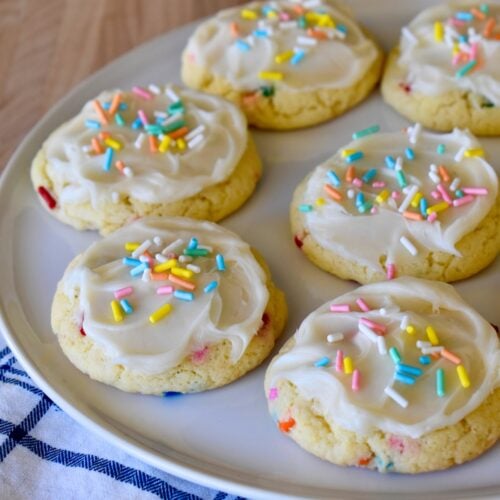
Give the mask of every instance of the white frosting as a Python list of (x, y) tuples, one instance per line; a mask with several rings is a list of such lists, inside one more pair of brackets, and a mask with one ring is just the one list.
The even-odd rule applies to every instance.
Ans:
[[(308, 2), (276, 1), (274, 2), (255, 2), (221, 11), (214, 17), (201, 24), (190, 39), (186, 49), (188, 59), (199, 65), (209, 69), (214, 74), (228, 80), (235, 89), (246, 91), (256, 91), (262, 86), (273, 85), (280, 89), (293, 90), (313, 90), (321, 88), (341, 88), (348, 87), (360, 80), (376, 59), (378, 51), (374, 43), (364, 35), (362, 31), (352, 18), (328, 1), (318, 1), (316, 6), (306, 9), (306, 12), (320, 12), (330, 15), (335, 24), (336, 28), (320, 27), (316, 28), (332, 37), (325, 40), (318, 40), (317, 45), (310, 45), (300, 37), (309, 37), (306, 29), (299, 28), (296, 24), (297, 15), (292, 9)], [(289, 60), (279, 64), (274, 60), (276, 56), (297, 48), (304, 49), (306, 53), (303, 59), (296, 65)], [(282, 81), (267, 81), (258, 77), (261, 71), (281, 72), (283, 76)], [(277, 15), (270, 18), (262, 14), (262, 7), (276, 6)], [(254, 20), (243, 19), (241, 13), (243, 9), (255, 12), (259, 17)], [(230, 28), (231, 23), (236, 23), (239, 31), (238, 38), (233, 35)], [(257, 30), (268, 30), (268, 36), (257, 36), (253, 33)], [(248, 50), (240, 50), (237, 39), (248, 45)], [(279, 12), (287, 12), (290, 16), (290, 20), (279, 16)], [(347, 28), (345, 39), (338, 28)], [(310, 21), (308, 26), (315, 26), (315, 21)]]
[[(145, 218), (131, 224), (92, 245), (80, 258), (76, 267), (67, 271), (63, 279), (63, 291), (71, 298), (79, 291), (80, 310), (75, 321), (80, 322), (83, 314), (83, 327), (86, 334), (104, 351), (111, 361), (145, 373), (159, 373), (176, 365), (187, 355), (212, 344), (228, 339), (232, 345), (231, 363), (236, 363), (262, 324), (262, 317), (269, 298), (265, 274), (255, 259), (248, 245), (233, 233), (215, 224), (183, 218)], [(161, 245), (152, 244), (148, 251), (154, 255), (179, 238), (184, 240), (178, 251), (186, 247), (192, 237), (197, 237), (200, 246), (208, 246), (214, 249), (209, 257), (198, 257), (192, 262), (202, 270), (191, 279), (196, 283), (195, 298), (192, 302), (180, 300), (171, 295), (157, 295), (156, 290), (159, 286), (177, 285), (168, 281), (145, 281), (139, 277), (130, 277), (131, 268), (122, 263), (122, 258), (129, 255), (124, 249), (125, 242), (142, 242), (157, 236), (162, 237)], [(114, 292), (128, 286), (133, 287), (133, 293), (126, 298), (134, 308), (134, 313), (127, 315), (122, 322), (115, 322), (110, 305)], [(173, 305), (169, 315), (154, 324), (149, 321), (149, 316), (166, 302)], [(226, 271), (218, 271), (214, 260), (217, 253), (224, 255)], [(219, 283), (214, 291), (205, 294), (204, 287), (213, 280)]]
[[(175, 89), (185, 106), (185, 115), (178, 118), (185, 120), (187, 127), (193, 130), (201, 125), (205, 127), (202, 139), (196, 146), (180, 151), (172, 146), (165, 152), (151, 153), (146, 133), (140, 149), (134, 145), (143, 129), (134, 129), (130, 126), (137, 117), (137, 112), (140, 108), (145, 112), (150, 123), (155, 123), (154, 111), (166, 112), (168, 105), (173, 102), (163, 91), (149, 99), (145, 99), (131, 92), (109, 91), (101, 93), (96, 99), (102, 104), (112, 99), (116, 92), (121, 92), (122, 99), (128, 106), (127, 110), (119, 111), (127, 125), (119, 126), (111, 119), (110, 124), (97, 129), (85, 127), (86, 120), (100, 121), (91, 101), (87, 103), (79, 114), (56, 130), (47, 140), (44, 147), (48, 162), (47, 171), (59, 196), (59, 204), (90, 202), (94, 208), (111, 201), (129, 197), (142, 202), (151, 203), (173, 202), (195, 195), (207, 187), (222, 182), (230, 176), (244, 152), (247, 142), (247, 128), (245, 118), (235, 106), (221, 98), (188, 90)], [(109, 171), (103, 169), (105, 154), (94, 155), (83, 150), (91, 144), (91, 139), (103, 131), (110, 132), (112, 137), (123, 143), (123, 149), (114, 152), (113, 163)], [(121, 160), (131, 171), (133, 176), (129, 177), (120, 172), (114, 165), (116, 160)]]
[[(458, 89), (470, 91), (484, 97), (496, 106), (500, 106), (500, 40), (491, 37), (486, 39), (482, 34), (488, 18), (494, 18), (500, 24), (500, 3), (496, 1), (487, 2), (490, 11), (485, 20), (475, 19), (471, 22), (467, 22), (463, 27), (449, 25), (449, 21), (458, 11), (467, 12), (473, 7), (477, 9), (485, 2), (467, 0), (445, 5), (440, 5), (427, 9), (417, 16), (406, 28), (406, 34), (401, 35), (399, 64), (407, 70), (407, 81), (414, 91), (433, 96)], [(481, 63), (479, 68), (461, 77), (456, 76), (457, 72), (467, 61), (452, 65), (453, 51), (453, 42), (458, 41), (458, 35), (466, 34), (471, 27), (477, 32), (471, 39), (477, 39), (479, 59)], [(450, 35), (446, 35), (442, 41), (436, 41), (434, 34), (434, 22), (441, 22)], [(467, 51), (471, 44), (464, 47)], [(450, 34), (453, 28), (454, 34)]]
[[(400, 278), (389, 282), (367, 285), (335, 299), (333, 303), (351, 305), (351, 312), (341, 313), (330, 312), (330, 303), (325, 304), (309, 315), (296, 332), (293, 347), (273, 360), (266, 375), (267, 391), (283, 380), (293, 382), (302, 397), (314, 402), (316, 410), (328, 420), (348, 429), (365, 435), (376, 429), (417, 438), (434, 430), (456, 423), (480, 405), (500, 382), (500, 351), (497, 336), (491, 325), (465, 303), (450, 285), (411, 278)], [(380, 354), (375, 343), (358, 331), (358, 321), (363, 316), (388, 327), (385, 336), (387, 348), (397, 347), (403, 363), (422, 368), (423, 372), (416, 380), (414, 385), (407, 385), (394, 380), (395, 365), (388, 354)], [(455, 364), (442, 357), (425, 366), (419, 363), (420, 351), (416, 346), (417, 340), (428, 341), (424, 329), (431, 324), (438, 334), (440, 344), (460, 358), (470, 378), (470, 387), (464, 389), (459, 381)], [(361, 378), (360, 388), (357, 392), (351, 389), (351, 375), (336, 372), (335, 361), (337, 349), (353, 359), (354, 368), (359, 370)], [(440, 367), (445, 372), (445, 396), (440, 398), (436, 393), (436, 371)], [(409, 402), (407, 408), (401, 407), (383, 391), (389, 385)], [(400, 325), (405, 315), (417, 331), (412, 335), (401, 330)], [(329, 344), (326, 336), (334, 331), (344, 333), (344, 339)], [(361, 313), (354, 301), (361, 297), (373, 310)], [(315, 362), (325, 356), (332, 360), (332, 366), (321, 368), (315, 366)], [(386, 309), (385, 316), (379, 311), (381, 307)]]
[[(417, 144), (411, 144), (405, 132), (373, 134), (348, 144), (345, 148), (363, 152), (365, 157), (353, 163), (358, 178), (372, 168), (378, 169), (374, 181), (386, 182), (384, 188), (373, 188), (370, 183), (358, 188), (344, 180), (348, 165), (340, 152), (314, 170), (307, 181), (302, 203), (312, 205), (313, 211), (303, 214), (304, 228), (322, 246), (346, 258), (376, 271), (382, 271), (381, 257), (385, 255), (387, 263), (402, 264), (416, 258), (400, 242), (401, 237), (407, 237), (415, 246), (417, 250), (440, 251), (459, 256), (455, 246), (461, 238), (476, 228), (492, 207), (497, 196), (498, 180), (493, 168), (481, 157), (465, 157), (455, 162), (455, 157), (460, 148), (475, 149), (480, 147), (475, 138), (467, 132), (456, 129), (448, 134), (420, 133)], [(452, 207), (438, 213), (438, 219), (432, 223), (425, 220), (418, 221), (407, 219), (398, 210), (406, 194), (400, 192), (400, 197), (397, 201), (389, 197), (386, 203), (379, 205), (374, 199), (382, 190), (401, 191), (396, 179), (396, 171), (386, 167), (385, 160), (386, 155), (402, 158), (402, 165), (409, 187), (416, 186), (427, 200), (429, 206), (442, 202), (430, 196), (436, 185), (429, 177), (429, 165), (446, 165), (451, 182), (443, 183), (453, 199), (454, 195), (450, 188), (453, 178), (459, 178), (463, 187), (486, 187), (489, 191), (488, 196), (476, 196), (471, 203), (458, 207)], [(324, 185), (330, 183), (326, 173), (330, 170), (336, 172), (342, 183), (336, 189), (344, 195), (341, 201), (332, 200), (325, 192)], [(359, 212), (355, 204), (355, 197), (350, 200), (346, 192), (350, 189), (364, 193), (365, 199), (371, 202), (377, 210), (375, 214)], [(412, 148), (415, 154), (414, 160), (408, 160), (404, 154), (407, 147)], [(438, 154), (436, 150), (440, 143), (446, 147), (444, 154)], [(318, 207), (316, 203), (322, 197), (326, 203)], [(418, 208), (408, 207), (411, 212), (420, 213)]]

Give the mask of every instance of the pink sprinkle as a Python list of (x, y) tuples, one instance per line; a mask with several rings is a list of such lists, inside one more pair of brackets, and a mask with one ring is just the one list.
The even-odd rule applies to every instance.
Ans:
[(465, 21), (462, 21), (453, 17), (448, 19), (448, 23), (456, 27), (462, 27), (466, 25)]
[(394, 264), (392, 263), (388, 263), (387, 266), (387, 279), (390, 280), (394, 279), (396, 276), (396, 268)]
[(114, 297), (118, 300), (122, 299), (122, 298), (127, 296), (133, 293), (133, 288), (131, 287), (126, 287), (115, 291), (114, 293)]
[(486, 188), (469, 187), (465, 187), (461, 189), (465, 194), (476, 195), (483, 195), (483, 196), (488, 194), (488, 189)]
[(475, 198), (471, 195), (467, 195), (463, 197), (453, 200), (453, 205), (454, 207), (458, 207), (469, 203), (473, 201), (474, 201)]
[(452, 200), (447, 191), (445, 187), (440, 183), (436, 186), (436, 188), (442, 196), (443, 200), (450, 204), (452, 203)]
[(191, 361), (195, 364), (202, 364), (205, 360), (206, 356), (208, 353), (208, 348), (207, 346), (203, 348), (203, 349), (195, 351), (191, 354)]
[(370, 308), (362, 298), (358, 298), (356, 301), (356, 303), (363, 312), (367, 312), (371, 310)]
[(397, 200), (400, 198), (401, 194), (399, 191), (392, 191), (391, 195), (392, 199)]
[(166, 257), (169, 259), (177, 259), (178, 257), (179, 256), (175, 253), (171, 252), (166, 255)]
[(386, 185), (384, 181), (376, 181), (372, 183), (372, 187), (375, 188), (382, 188)]
[(141, 108), (137, 113), (143, 125), (146, 126), (149, 124), (147, 117), (145, 113)]
[(148, 100), (152, 98), (152, 95), (145, 89), (139, 86), (135, 86), (132, 88), (132, 92), (141, 97)]
[(362, 180), (356, 177), (356, 178), (353, 179), (352, 184), (357, 187), (362, 187), (363, 183)]
[(156, 293), (159, 295), (163, 295), (172, 294), (174, 290), (175, 289), (171, 286), (162, 286), (158, 288), (157, 287)]
[(360, 378), (360, 373), (358, 369), (354, 369), (352, 376), (352, 390), (355, 391), (359, 391), (360, 387), (360, 382), (361, 382)]
[(373, 207), (370, 209), (370, 213), (373, 215), (378, 213), (378, 211), (377, 207)]
[(286, 21), (290, 20), (290, 15), (286, 12), (282, 11), (279, 13), (279, 17), (281, 21)]
[(432, 197), (437, 200), (441, 199), (441, 195), (439, 191), (432, 191), (431, 194)]
[(268, 398), (270, 401), (274, 400), (278, 398), (278, 389), (275, 387), (269, 389)]
[(336, 357), (336, 371), (339, 372), (343, 372), (343, 354), (342, 350), (337, 350)]
[(330, 307), (330, 311), (333, 312), (350, 312), (350, 305), (348, 304), (331, 304)]
[(433, 222), (437, 219), (437, 214), (436, 212), (432, 212), (427, 218), (427, 221), (432, 223)]
[(452, 64), (453, 66), (457, 66), (460, 62), (462, 57), (462, 53), (458, 52), (460, 53), (455, 54), (452, 58)]
[(478, 47), (478, 42), (471, 44), (471, 47), (469, 55), (469, 59), (472, 60), (476, 59), (477, 55)]
[(375, 322), (367, 318), (362, 317), (359, 321), (372, 329), (377, 331), (381, 333), (385, 333), (387, 329), (385, 325)]

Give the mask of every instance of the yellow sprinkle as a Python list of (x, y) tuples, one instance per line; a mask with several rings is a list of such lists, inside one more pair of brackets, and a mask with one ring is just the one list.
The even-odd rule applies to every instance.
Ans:
[(375, 201), (379, 204), (381, 204), (387, 200), (389, 196), (389, 191), (387, 190), (383, 190), (376, 196)]
[(278, 18), (278, 14), (274, 11), (273, 10), (269, 10), (267, 13), (267, 17), (270, 19), (276, 19)]
[(464, 156), (468, 158), (473, 157), (482, 156), (480, 157), (484, 156), (484, 150), (480, 148), (476, 148), (474, 149), (468, 149), (464, 152)]
[(306, 20), (312, 22), (317, 22), (321, 16), (319, 13), (311, 11), (310, 11), (305, 14), (305, 16)]
[(184, 139), (183, 138), (179, 138), (178, 140), (177, 138), (176, 144), (177, 148), (181, 151), (184, 151), (186, 148), (186, 143)]
[(121, 322), (124, 318), (123, 312), (120, 305), (118, 301), (114, 300), (110, 303), (115, 322)]
[(454, 42), (453, 45), (452, 53), (454, 56), (458, 54), (460, 51), (459, 45), (458, 42)]
[(344, 158), (351, 155), (352, 154), (356, 152), (356, 150), (354, 149), (343, 149), (341, 153), (342, 158)]
[(444, 38), (444, 28), (442, 23), (440, 22), (435, 22), (434, 25), (434, 35), (435, 41), (439, 42), (443, 42)]
[(435, 346), (439, 344), (439, 339), (436, 332), (433, 327), (429, 325), (429, 326), (426, 327), (426, 333), (429, 340), (433, 346)]
[(261, 71), (258, 76), (260, 79), (265, 80), (282, 80), (283, 78), (283, 73), (279, 72), (265, 71)]
[(154, 272), (157, 273), (163, 272), (168, 270), (176, 266), (177, 266), (177, 259), (169, 259), (168, 261), (155, 265), (153, 269)]
[(280, 64), (287, 61), (293, 57), (294, 53), (294, 51), (293, 50), (290, 50), (286, 51), (276, 55), (275, 58), (275, 62), (278, 64)]
[(171, 312), (172, 306), (170, 303), (166, 303), (149, 316), (149, 321), (153, 324), (159, 321), (169, 314)]
[(445, 210), (449, 208), (449, 206), (447, 202), (441, 202), (427, 208), (426, 212), (427, 214), (428, 215), (434, 212), (440, 212)]
[(327, 14), (322, 14), (324, 15), (320, 15), (317, 24), (320, 27), (325, 27), (334, 28), (335, 24), (332, 18)]
[(321, 197), (320, 197), (315, 200), (316, 205), (321, 206), (325, 204), (325, 199)]
[(128, 252), (132, 252), (137, 249), (140, 245), (140, 243), (138, 242), (126, 242), (124, 246), (125, 250)]
[(110, 147), (115, 150), (121, 150), (123, 147), (122, 143), (115, 139), (109, 137), (104, 140), (104, 144)]
[(406, 328), (406, 332), (411, 335), (413, 335), (416, 331), (415, 327), (412, 325), (408, 325)]
[(177, 267), (173, 267), (171, 270), (171, 273), (176, 276), (189, 279), (190, 277), (191, 279), (194, 273), (190, 270)]
[(456, 368), (459, 379), (462, 386), (462, 387), (467, 388), (470, 386), (470, 380), (467, 372), (464, 366), (460, 364)]
[(159, 146), (158, 149), (161, 153), (165, 153), (168, 149), (171, 141), (171, 138), (167, 135), (165, 135), (161, 141)]
[(349, 357), (344, 357), (343, 361), (343, 365), (344, 371), (346, 374), (351, 374), (353, 371), (353, 363), (351, 358)]
[(423, 195), (421, 192), (417, 192), (413, 198), (411, 202), (411, 206), (415, 208), (418, 208), (420, 201), (423, 197)]
[(241, 16), (241, 18), (249, 20), (255, 20), (259, 17), (258, 16), (256, 12), (249, 9), (243, 9), (240, 14)]

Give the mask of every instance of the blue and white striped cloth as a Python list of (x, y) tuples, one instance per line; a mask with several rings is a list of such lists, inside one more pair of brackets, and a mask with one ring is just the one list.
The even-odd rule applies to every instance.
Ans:
[(163, 472), (137, 460), (90, 433), (69, 417), (36, 386), (19, 364), (0, 335), (0, 498), (40, 500), (61, 498), (82, 499), (94, 498), (151, 499), (156, 497), (183, 500), (205, 499), (216, 500), (232, 500), (239, 498), (187, 482)]

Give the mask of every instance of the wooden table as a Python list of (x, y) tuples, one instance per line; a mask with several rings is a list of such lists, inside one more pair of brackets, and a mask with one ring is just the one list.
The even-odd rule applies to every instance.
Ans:
[(0, 0), (0, 172), (4, 168), (8, 159), (23, 137), (51, 106), (80, 81), (128, 50), (160, 34), (193, 20), (213, 13), (222, 8), (243, 3), (245, 0)]

